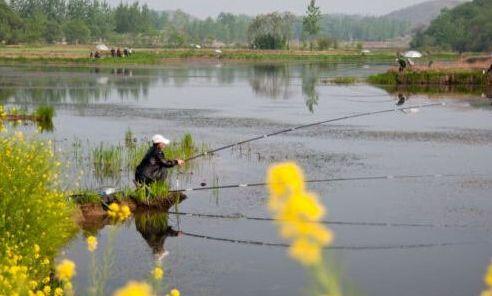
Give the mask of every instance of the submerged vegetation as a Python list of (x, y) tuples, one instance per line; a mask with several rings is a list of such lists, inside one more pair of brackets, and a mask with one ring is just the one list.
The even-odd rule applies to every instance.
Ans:
[(43, 131), (49, 131), (53, 130), (53, 118), (55, 115), (55, 109), (51, 106), (40, 106), (31, 113), (25, 108), (15, 108), (17, 107), (6, 108), (2, 105), (0, 105), (0, 131), (6, 128), (4, 126), (4, 121), (11, 122), (15, 126), (24, 123), (31, 122), (35, 122), (39, 127)]

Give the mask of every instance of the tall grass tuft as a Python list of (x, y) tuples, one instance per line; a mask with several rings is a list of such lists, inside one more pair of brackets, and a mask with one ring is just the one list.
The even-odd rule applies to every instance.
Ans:
[(58, 181), (60, 164), (55, 158), (50, 143), (37, 139), (25, 140), (22, 133), (18, 132), (14, 135), (10, 134), (0, 136), (0, 212), (0, 274), (3, 279), (0, 283), (0, 294), (13, 295), (27, 295), (29, 290), (34, 291), (42, 289), (50, 284), (49, 275), (53, 265), (53, 259), (61, 247), (66, 244), (75, 232), (76, 227), (72, 218), (74, 207), (65, 200), (65, 194), (60, 191)]
[(122, 168), (123, 150), (121, 146), (112, 146), (106, 147), (102, 143), (97, 147), (93, 148), (91, 154), (91, 158), (94, 168), (96, 175), (102, 177), (114, 177), (119, 175)]

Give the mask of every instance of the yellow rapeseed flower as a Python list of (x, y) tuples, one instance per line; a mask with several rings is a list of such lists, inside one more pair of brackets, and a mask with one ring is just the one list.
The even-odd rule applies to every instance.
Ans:
[(163, 278), (164, 274), (164, 272), (162, 268), (160, 267), (156, 267), (152, 270), (152, 274), (154, 278), (154, 279), (158, 280)]
[(90, 252), (94, 252), (97, 248), (97, 246), (98, 242), (96, 237), (94, 236), (89, 236), (86, 241), (87, 241), (87, 247)]
[(305, 239), (299, 239), (294, 242), (289, 250), (289, 254), (295, 259), (305, 265), (311, 265), (317, 263), (321, 260), (321, 249), (317, 244)]
[(58, 287), (56, 288), (55, 288), (54, 292), (54, 296), (63, 296), (64, 294), (64, 292), (62, 288)]
[(290, 256), (305, 265), (311, 265), (318, 264), (322, 258), (322, 248), (332, 242), (334, 233), (319, 222), (325, 213), (324, 206), (320, 204), (316, 195), (305, 191), (304, 177), (300, 168), (295, 163), (289, 162), (273, 165), (267, 173), (267, 181), (270, 193), (269, 204), (270, 209), (279, 226), (279, 230), (282, 237), (292, 241), (289, 251)]
[(128, 283), (123, 287), (117, 290), (113, 295), (116, 296), (151, 296), (152, 294), (152, 289), (147, 283), (131, 281)]
[(75, 274), (75, 263), (72, 261), (65, 259), (63, 261), (56, 266), (56, 277), (61, 280), (64, 281), (70, 281), (70, 280)]
[(487, 271), (484, 277), (484, 281), (487, 286), (491, 288), (492, 288), (492, 261), (491, 263), (488, 267)]
[(180, 291), (177, 289), (172, 289), (170, 292), (170, 296), (180, 296)]
[(304, 177), (302, 172), (296, 164), (292, 162), (284, 162), (286, 163), (277, 164), (270, 167), (267, 174), (267, 180), (269, 192), (271, 197), (281, 197), (287, 194), (300, 192), (304, 191), (305, 184), (304, 183)]

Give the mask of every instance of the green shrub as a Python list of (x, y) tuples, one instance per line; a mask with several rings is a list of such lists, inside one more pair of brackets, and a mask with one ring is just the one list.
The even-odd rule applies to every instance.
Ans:
[(0, 188), (0, 274), (3, 279), (0, 283), (0, 294), (11, 295), (17, 294), (22, 295), (27, 294), (27, 290), (41, 289), (50, 283), (46, 279), (49, 275), (53, 265), (53, 259), (61, 247), (66, 244), (75, 232), (76, 227), (72, 218), (74, 206), (68, 203), (64, 193), (59, 190), (57, 181), (60, 163), (55, 159), (50, 143), (36, 139), (30, 140), (25, 140), (21, 132), (14, 135), (5, 135), (0, 136)]

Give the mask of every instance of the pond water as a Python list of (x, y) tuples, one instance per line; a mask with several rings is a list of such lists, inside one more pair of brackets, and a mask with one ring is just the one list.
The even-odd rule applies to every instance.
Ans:
[[(309, 189), (317, 193), (328, 210), (327, 220), (347, 223), (329, 225), (335, 233), (335, 249), (327, 251), (331, 266), (338, 269), (355, 289), (366, 295), (478, 295), (482, 288), (482, 278), (492, 255), (491, 235), (492, 221), (492, 111), (489, 99), (473, 94), (448, 94), (438, 96), (410, 95), (406, 105), (445, 101), (446, 106), (421, 109), (417, 112), (395, 112), (347, 120), (284, 134), (252, 143), (234, 151), (222, 151), (209, 160), (198, 159), (192, 171), (171, 176), (171, 187), (197, 187), (203, 182), (209, 185), (261, 182), (270, 163), (295, 159), (303, 168), (308, 178), (318, 178), (416, 174), (460, 174), (456, 177), (401, 179), (309, 184)], [(91, 168), (76, 168), (73, 151), (105, 142), (111, 144), (123, 143), (125, 133), (129, 128), (140, 142), (158, 132), (174, 139), (189, 131), (197, 141), (216, 147), (279, 129), (360, 112), (392, 108), (398, 99), (395, 95), (368, 84), (340, 85), (320, 83), (322, 79), (343, 76), (363, 77), (386, 69), (387, 65), (292, 63), (285, 64), (249, 63), (178, 63), (160, 67), (138, 68), (87, 68), (40, 66), (0, 66), (0, 103), (33, 108), (38, 105), (49, 104), (55, 106), (54, 131), (42, 135), (52, 139), (70, 161), (68, 175), (75, 180), (68, 185), (92, 188), (107, 186), (119, 187), (131, 184), (131, 172), (124, 172), (117, 178), (96, 178)], [(83, 292), (90, 278), (90, 256), (85, 247), (84, 233), (94, 232), (99, 238), (98, 261), (111, 256), (113, 264), (107, 284), (108, 293), (131, 279), (145, 279), (154, 265), (156, 254), (169, 253), (162, 261), (166, 271), (166, 281), (169, 287), (178, 287), (184, 295), (308, 295), (306, 272), (286, 256), (286, 248), (253, 245), (217, 240), (222, 238), (282, 243), (272, 222), (233, 218), (227, 219), (169, 214), (168, 226), (185, 233), (176, 237), (171, 230), (154, 233), (142, 229), (139, 216), (122, 225), (82, 231), (63, 251), (63, 255), (76, 261), (78, 270), (74, 284)], [(191, 192), (179, 206), (179, 212), (258, 217), (269, 217), (266, 207), (266, 191), (263, 187)], [(81, 169), (86, 172), (80, 177), (77, 172)], [(158, 219), (164, 213), (154, 213)]]

